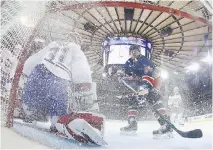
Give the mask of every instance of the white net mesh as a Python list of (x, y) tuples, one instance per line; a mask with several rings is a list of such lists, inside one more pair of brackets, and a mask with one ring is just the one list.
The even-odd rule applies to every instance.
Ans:
[[(11, 90), (11, 86), (13, 81), (16, 69), (18, 65), (18, 59), (23, 59), (19, 56), (27, 55), (23, 53), (24, 49), (30, 49), (32, 53), (37, 51), (43, 47), (45, 43), (49, 43), (51, 41), (57, 40), (64, 41), (62, 40), (71, 41), (80, 45), (81, 37), (78, 33), (73, 30), (75, 25), (75, 20), (68, 19), (59, 12), (49, 13), (45, 12), (51, 10), (55, 9), (54, 4), (58, 7), (62, 4), (52, 2), (38, 1), (5, 1), (2, 6), (2, 16), (1, 21), (2, 25), (1, 44), (1, 57), (2, 63), (1, 72), (1, 77), (3, 84), (1, 84), (1, 125), (5, 125), (8, 120), (8, 109), (14, 109), (14, 107), (10, 108), (10, 101), (17, 101), (10, 95)], [(32, 36), (32, 40), (29, 46), (31, 47), (26, 47), (27, 44)], [(10, 65), (8, 66), (6, 61), (9, 61)]]
[(8, 108), (10, 100), (10, 92), (11, 86), (17, 65), (18, 60), (20, 57), (21, 53), (33, 31), (35, 27), (38, 23), (40, 19), (44, 16), (45, 10), (45, 1), (3, 1), (1, 8), (1, 45), (1, 125), (5, 125), (7, 118)]

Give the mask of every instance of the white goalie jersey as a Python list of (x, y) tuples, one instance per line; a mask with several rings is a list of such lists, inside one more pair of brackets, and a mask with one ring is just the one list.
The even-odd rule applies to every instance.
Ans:
[[(70, 80), (72, 85), (83, 85), (81, 86), (91, 85), (90, 89), (82, 90), (77, 90), (70, 86), (69, 91), (69, 96), (70, 100), (69, 103), (72, 103), (73, 106), (75, 101), (73, 97), (81, 97), (81, 100), (84, 100), (86, 104), (88, 104), (94, 106), (93, 104), (96, 99), (97, 101), (96, 88), (96, 84), (92, 82), (92, 79), (90, 67), (86, 57), (82, 50), (80, 46), (74, 43), (62, 42), (60, 42), (56, 41), (58, 42), (53, 42), (41, 50), (37, 53), (33, 55), (28, 58), (24, 65), (23, 72), (26, 76), (29, 76), (35, 67), (39, 64), (44, 64), (47, 69), (56, 76), (66, 80)], [(93, 108), (98, 111), (98, 106), (95, 107), (97, 108)], [(77, 110), (79, 107), (75, 106)]]
[(76, 83), (92, 83), (91, 72), (88, 62), (86, 57), (82, 51), (80, 46), (74, 43), (62, 42), (52, 42), (46, 47), (30, 57), (26, 62), (24, 66), (23, 73), (27, 75), (28, 76), (32, 71), (34, 67), (38, 64), (44, 64), (50, 72), (59, 77), (73, 82)]

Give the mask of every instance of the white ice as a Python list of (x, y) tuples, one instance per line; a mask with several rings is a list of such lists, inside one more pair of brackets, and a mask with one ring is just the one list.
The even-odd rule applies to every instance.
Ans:
[(10, 129), (5, 127), (1, 127), (1, 149), (30, 149), (34, 148), (32, 149), (47, 149), (48, 147), (44, 145), (39, 144), (39, 143), (36, 142), (38, 141), (33, 141), (23, 137), (17, 133), (12, 130), (14, 129)]
[(202, 138), (198, 139), (194, 139), (184, 138), (175, 133), (175, 137), (172, 139), (166, 139), (154, 140), (152, 136), (152, 133), (153, 129), (158, 129), (159, 127), (158, 123), (154, 121), (149, 121), (139, 122), (138, 128), (139, 126), (138, 135), (136, 136), (132, 136), (120, 135), (119, 130), (120, 126), (125, 126), (127, 122), (115, 121), (111, 121), (106, 123), (106, 140), (109, 144), (108, 148), (112, 148), (117, 149), (119, 148), (124, 149), (124, 148), (129, 149), (212, 149), (212, 134), (213, 136), (212, 129), (212, 123), (200, 123), (186, 124), (186, 125), (182, 127), (177, 127), (180, 129), (184, 131), (195, 129), (195, 128), (202, 129), (204, 135)]
[[(49, 133), (44, 132), (40, 130), (34, 129), (30, 127), (24, 126), (20, 124), (14, 124), (13, 130), (25, 137), (37, 142), (33, 144), (32, 148), (36, 147), (39, 143), (46, 146), (50, 148), (71, 149), (212, 149), (212, 140), (213, 142), (212, 135), (213, 135), (212, 128), (212, 122), (208, 122), (196, 123), (187, 124), (182, 127), (177, 127), (184, 131), (195, 129), (197, 128), (202, 129), (203, 133), (203, 137), (198, 139), (190, 139), (181, 137), (176, 133), (174, 139), (166, 139), (154, 140), (152, 137), (152, 133), (153, 129), (155, 129), (159, 127), (158, 123), (153, 121), (149, 121), (139, 122), (138, 127), (139, 127), (138, 134), (135, 136), (120, 135), (119, 128), (125, 126), (127, 122), (123, 121), (114, 121), (110, 120), (106, 121), (105, 139), (109, 145), (103, 147), (99, 147), (89, 146), (84, 144), (80, 144), (74, 141), (72, 141), (58, 137)], [(50, 124), (38, 123), (38, 126), (44, 128), (48, 128)], [(13, 140), (13, 145), (21, 143), (16, 143), (16, 140)], [(22, 148), (26, 148), (24, 144), (22, 144)], [(7, 135), (5, 132), (5, 136)]]

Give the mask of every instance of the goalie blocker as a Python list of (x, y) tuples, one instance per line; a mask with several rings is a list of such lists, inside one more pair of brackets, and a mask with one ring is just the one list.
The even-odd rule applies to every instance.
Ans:
[(90, 143), (98, 145), (106, 145), (107, 143), (105, 142), (103, 138), (104, 134), (104, 116), (90, 112), (72, 112), (71, 114), (60, 117), (55, 126), (58, 131), (58, 134), (62, 136), (67, 138), (76, 140), (82, 143)]

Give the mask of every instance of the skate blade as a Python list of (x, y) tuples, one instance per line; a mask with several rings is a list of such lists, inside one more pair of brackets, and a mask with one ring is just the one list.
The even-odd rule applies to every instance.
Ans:
[(179, 123), (179, 126), (184, 126), (184, 123)]
[(137, 134), (137, 132), (135, 131), (121, 131), (120, 134), (123, 135), (132, 136), (136, 136)]
[(174, 135), (171, 131), (170, 133), (162, 134), (153, 135), (153, 139), (157, 139), (155, 140), (162, 139), (169, 139), (174, 138)]

